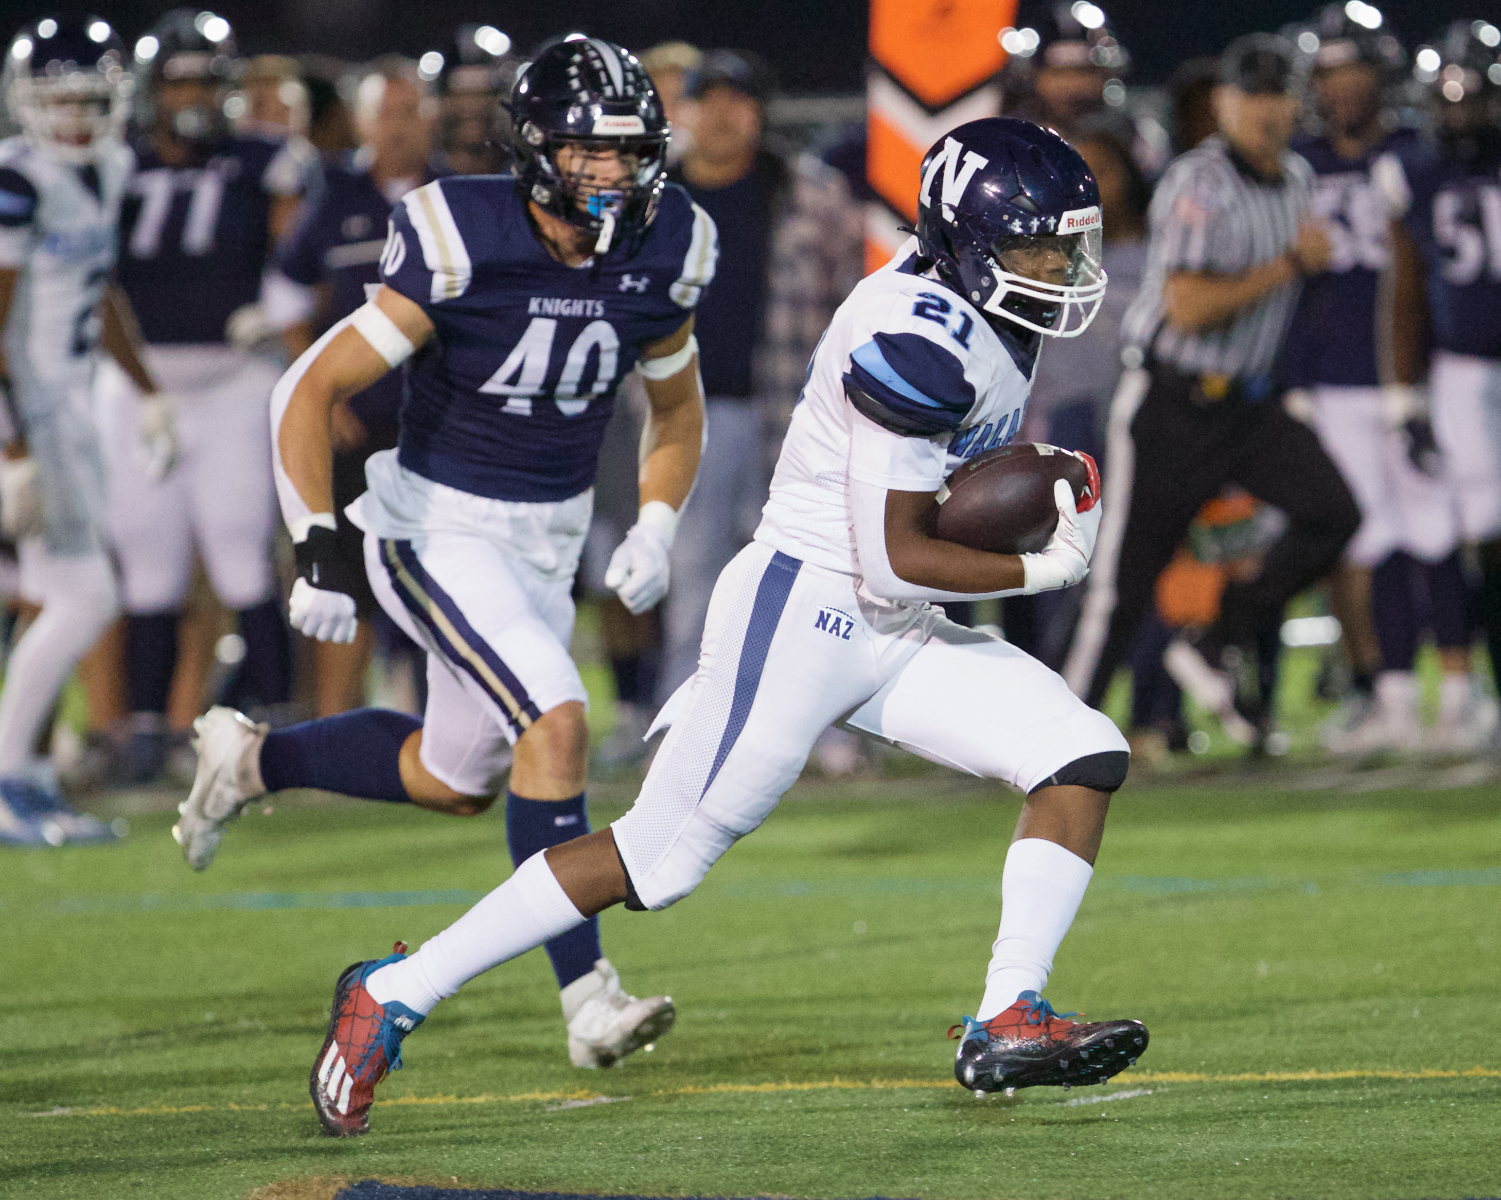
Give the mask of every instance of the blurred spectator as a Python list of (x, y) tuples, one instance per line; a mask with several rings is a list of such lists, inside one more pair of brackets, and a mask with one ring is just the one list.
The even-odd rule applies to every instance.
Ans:
[(1273, 394), (1270, 372), (1303, 276), (1326, 269), (1331, 247), (1322, 226), (1308, 219), (1309, 168), (1287, 149), (1300, 108), (1293, 50), (1283, 39), (1254, 34), (1232, 43), (1223, 56), (1215, 100), (1221, 131), (1170, 166), (1152, 201), (1146, 273), (1140, 293), (1123, 320), (1124, 341), (1142, 357), (1151, 375), (1117, 394), (1118, 419), (1130, 419), (1130, 453), (1112, 453), (1109, 493), (1079, 628), (1064, 672), (1072, 687), (1098, 708), (1152, 598), (1155, 584), (1200, 508), (1230, 481), (1288, 514), (1288, 529), (1267, 554), (1256, 579), (1227, 585), (1217, 621), (1194, 642), (1175, 640), (1164, 661), (1182, 687), (1220, 718), (1230, 736), (1249, 743), (1265, 733), (1267, 713), (1255, 671), (1258, 639), (1292, 595), (1330, 570), (1359, 524), (1359, 510), (1314, 433), (1285, 413)]
[[(430, 85), (420, 78), (414, 61), (391, 58), (378, 61), (357, 86), (355, 119), (362, 143), (357, 153), (326, 169), (323, 187), (301, 215), (296, 230), (278, 251), (277, 264), (291, 286), (277, 324), (296, 318), (282, 334), (289, 357), (295, 359), (330, 325), (357, 310), (380, 281), (378, 266), (390, 207), (409, 191), (439, 177), (431, 159), (437, 105)], [(333, 411), (335, 515), (349, 561), (363, 558), (363, 533), (347, 519), (344, 508), (365, 490), (364, 464), (372, 453), (397, 445), (404, 373), (398, 370), (338, 405)], [(362, 683), (376, 635), (371, 620), (380, 610), (364, 578), (356, 601), (361, 619), (355, 643), (315, 642), (317, 715), (328, 716), (363, 704)]]
[(749, 53), (720, 50), (706, 54), (688, 84), (692, 138), (672, 175), (715, 220), (719, 233), (719, 258), (715, 282), (698, 306), (696, 321), (707, 407), (707, 447), (672, 550), (672, 584), (665, 615), (665, 653), (660, 695), (664, 698), (694, 673), (709, 597), (720, 571), (750, 538), (766, 498), (780, 428), (800, 392), (808, 360), (835, 309), (862, 275), (863, 245), (859, 214), (839, 173), (807, 154), (790, 159), (767, 146), (763, 136), (765, 106), (775, 84), (768, 66)]
[(1002, 74), (1005, 114), (1026, 119), (1055, 130), (1072, 143), (1077, 142), (1081, 123), (1111, 124), (1141, 169), (1155, 177), (1167, 162), (1167, 135), (1155, 118), (1144, 114), (1133, 116), (1125, 110), (1128, 96), (1124, 81), (1130, 66), (1130, 53), (1116, 38), (1101, 7), (1072, 0), (1047, 0), (1040, 4), (1023, 4), (1014, 27), (1002, 31), (1001, 42), (1009, 57)]
[(672, 141), (669, 146), (669, 161), (676, 163), (686, 152), (692, 136), (684, 121), (687, 79), (698, 69), (703, 56), (698, 48), (681, 41), (670, 41), (653, 46), (639, 56), (660, 97), (671, 128)]
[(341, 61), (314, 54), (304, 59), (303, 83), (308, 95), (309, 119), (307, 137), (324, 161), (357, 148), (359, 142), (351, 114), (339, 93), (337, 81), (345, 69)]
[(237, 91), (226, 100), (226, 111), (231, 116), (236, 134), (283, 138), (306, 135), (310, 120), (308, 94), (301, 65), (293, 58), (281, 55), (259, 55), (249, 60), (240, 75)]
[(460, 175), (493, 174), (505, 171), (509, 162), (509, 123), (500, 102), (510, 94), (518, 61), (504, 55), (510, 45), (509, 38), (490, 26), (460, 25), (438, 78), (440, 120), (437, 140), (445, 170)]
[(1179, 65), (1168, 80), (1167, 90), (1170, 101), (1171, 143), (1173, 152), (1180, 155), (1194, 148), (1219, 130), (1212, 96), (1218, 83), (1218, 60), (1208, 56), (1189, 59)]

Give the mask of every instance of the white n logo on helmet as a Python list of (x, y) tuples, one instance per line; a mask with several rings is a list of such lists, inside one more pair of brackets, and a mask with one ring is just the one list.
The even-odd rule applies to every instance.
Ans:
[[(929, 164), (922, 181), (920, 203), (930, 207), (932, 184), (941, 164), (943, 171), (941, 199), (944, 220), (953, 219), (953, 208), (961, 199), (975, 172), (988, 164), (988, 159), (965, 149), (952, 137), (947, 137), (943, 149)], [(962, 166), (959, 160), (962, 153)]]

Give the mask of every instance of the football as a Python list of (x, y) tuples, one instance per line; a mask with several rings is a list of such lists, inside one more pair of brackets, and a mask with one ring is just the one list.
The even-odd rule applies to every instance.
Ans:
[(1070, 484), (1079, 512), (1089, 511), (1100, 497), (1100, 476), (1091, 456), (1045, 444), (1019, 443), (982, 453), (953, 472), (939, 491), (936, 537), (975, 549), (997, 553), (1018, 554), (1041, 551), (1057, 527), (1058, 515), (1053, 493), (1055, 481), (1062, 478)]

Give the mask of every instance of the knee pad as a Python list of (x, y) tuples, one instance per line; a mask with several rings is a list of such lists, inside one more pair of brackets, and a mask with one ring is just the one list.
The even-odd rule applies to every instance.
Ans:
[(1072, 761), (1035, 786), (1031, 792), (1050, 786), (1080, 786), (1108, 793), (1118, 790), (1126, 779), (1130, 756), (1128, 751), (1107, 751), (1087, 755)]

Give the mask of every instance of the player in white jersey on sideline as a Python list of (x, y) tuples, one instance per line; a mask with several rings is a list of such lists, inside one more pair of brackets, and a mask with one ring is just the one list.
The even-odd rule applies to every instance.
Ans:
[(104, 20), (43, 17), (14, 36), (5, 58), (4, 97), (24, 133), (0, 142), (0, 327), (3, 331), (3, 369), (14, 410), (0, 473), (0, 527), (19, 543), (21, 594), (42, 611), (12, 650), (0, 699), (0, 844), (47, 845), (113, 839), (110, 828), (67, 807), (49, 770), (32, 762), (33, 746), (69, 674), (118, 611), (117, 589), (104, 538), (105, 470), (89, 396), (101, 339), (146, 394), (156, 390), (131, 346), (129, 309), (111, 282), (120, 205), (133, 160), (120, 138), (128, 89), (123, 45)]
[(813, 357), (756, 538), (722, 573), (710, 605), (698, 671), (670, 700), (657, 722), (672, 725), (633, 808), (610, 828), (538, 853), (471, 911), (413, 953), (353, 965), (339, 977), (328, 1034), (309, 1082), (320, 1119), (331, 1133), (363, 1133), (374, 1087), (398, 1060), (402, 1038), (467, 980), (614, 905), (659, 911), (690, 893), (725, 850), (764, 821), (797, 777), (818, 734), (836, 720), (976, 775), (1003, 780), (1028, 794), (1002, 876), (1003, 912), (977, 1018), (964, 1018), (955, 1072), (971, 1089), (1100, 1082), (1132, 1063), (1146, 1046), (1146, 1029), (1135, 1021), (1076, 1024), (1055, 1013), (1040, 994), (1089, 881), (1111, 795), (1126, 777), (1128, 745), (1110, 720), (1075, 698), (1059, 676), (1005, 641), (952, 624), (930, 601), (1035, 592), (1076, 584), (1085, 576), (1099, 521), (1098, 504), (1081, 514), (1066, 482), (1057, 485), (1058, 528), (1042, 552), (1014, 557), (972, 550), (928, 536), (943, 480), (966, 458), (1009, 441), (1020, 425), (1042, 336), (1082, 331), (1103, 296), (1098, 189), (1081, 158), (1056, 135), (1028, 122), (994, 118), (961, 125), (930, 151), (923, 164), (918, 234), (841, 305)]

